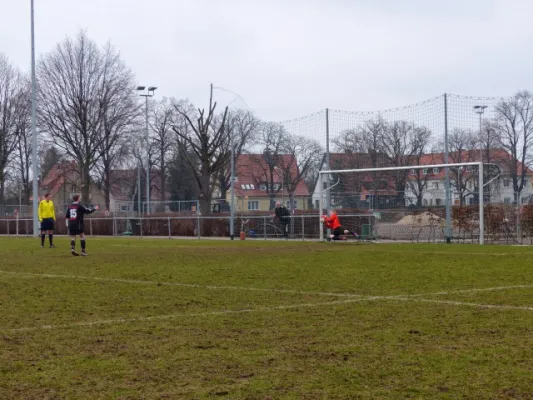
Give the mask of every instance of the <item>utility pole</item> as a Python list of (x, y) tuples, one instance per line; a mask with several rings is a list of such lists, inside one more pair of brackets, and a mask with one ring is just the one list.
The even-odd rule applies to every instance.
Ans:
[(33, 194), (33, 236), (37, 237), (39, 228), (38, 213), (38, 203), (39, 199), (38, 184), (38, 167), (37, 154), (38, 140), (36, 126), (36, 83), (35, 60), (35, 48), (34, 15), (34, 0), (31, 0), (31, 71), (32, 89), (31, 112), (32, 145), (32, 162), (33, 188), (32, 187)]
[[(451, 191), (450, 182), (449, 169), (447, 166), (445, 169), (445, 178), (446, 200), (446, 243), (451, 243), (452, 232), (451, 221)], [(448, 144), (448, 110), (447, 95), (445, 92), (444, 97), (444, 128), (445, 146), (444, 163), (447, 164), (449, 163)]]
[(145, 125), (146, 147), (146, 211), (148, 216), (150, 213), (150, 162), (149, 139), (149, 129), (148, 106), (148, 98), (154, 96), (154, 92), (158, 88), (153, 86), (148, 87), (145, 93), (145, 86), (138, 86), (137, 91), (143, 92), (139, 95), (142, 97), (145, 97)]

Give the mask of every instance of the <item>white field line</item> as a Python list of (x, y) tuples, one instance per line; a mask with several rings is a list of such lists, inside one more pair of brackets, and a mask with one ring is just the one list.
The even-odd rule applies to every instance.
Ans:
[[(512, 310), (533, 311), (533, 307), (529, 306), (522, 306), (500, 305), (483, 304), (477, 303), (465, 302), (449, 300), (440, 300), (432, 299), (414, 298), (404, 297), (402, 298), (396, 298), (393, 300), (400, 301), (409, 301), (429, 303), (448, 305), (461, 306), (466, 306), (470, 307), (490, 309), (505, 310)], [(385, 298), (381, 300), (386, 300)]]
[(223, 286), (192, 284), (175, 282), (164, 282), (141, 280), (135, 280), (116, 278), (109, 278), (73, 275), (51, 274), (42, 274), (0, 270), (0, 274), (9, 275), (21, 278), (25, 278), (36, 279), (40, 278), (49, 279), (63, 279), (84, 280), (104, 282), (110, 282), (130, 284), (137, 284), (159, 286), (168, 286), (217, 290), (251, 291), (256, 292), (276, 293), (300, 295), (311, 295), (333, 297), (362, 298), (372, 297), (374, 299), (386, 298), (387, 299), (398, 298), (434, 296), (455, 294), (505, 290), (533, 288), (533, 285), (518, 285), (464, 289), (426, 293), (417, 294), (383, 295), (377, 296), (349, 293), (320, 292), (306, 291), (300, 291), (284, 289), (246, 287), (232, 286)]
[(163, 282), (114, 278), (110, 278), (70, 275), (54, 274), (44, 274), (17, 272), (0, 270), (0, 274), (11, 275), (22, 278), (37, 278), (60, 279), (89, 280), (104, 282), (110, 282), (132, 284), (138, 284), (158, 286), (168, 286), (192, 288), (199, 288), (213, 290), (224, 290), (247, 291), (274, 293), (306, 295), (313, 295), (333, 297), (347, 297), (351, 298), (358, 297), (363, 297), (363, 295), (344, 293), (312, 292), (280, 289), (266, 288), (243, 287), (235, 286), (219, 286), (207, 285), (191, 284), (175, 282)]
[(495, 305), (442, 300), (438, 300), (393, 296), (370, 296), (361, 298), (317, 303), (307, 303), (266, 307), (261, 307), (249, 309), (235, 310), (226, 310), (196, 313), (179, 313), (147, 317), (125, 318), (102, 320), (78, 322), (54, 325), (45, 325), (34, 327), (28, 327), (5, 329), (0, 328), (0, 332), (8, 333), (27, 332), (41, 330), (66, 329), (80, 327), (90, 327), (100, 325), (113, 325), (126, 323), (143, 322), (183, 318), (243, 314), (261, 312), (269, 312), (302, 308), (309, 308), (325, 306), (340, 305), (366, 301), (388, 300), (401, 301), (411, 301), (460, 306), (464, 306), (489, 309), (508, 310), (533, 311), (533, 307), (523, 306)]
[(286, 310), (302, 308), (309, 308), (325, 306), (340, 305), (358, 302), (388, 299), (388, 296), (370, 296), (362, 298), (315, 303), (308, 303), (285, 305), (237, 310), (226, 310), (196, 313), (180, 313), (147, 317), (125, 318), (103, 320), (78, 322), (54, 325), (45, 325), (34, 327), (11, 328), (11, 329), (0, 328), (0, 332), (9, 333), (43, 330), (62, 329), (76, 327), (90, 327), (100, 325), (112, 325), (133, 322), (142, 322), (192, 317), (215, 316), (252, 313), (261, 312), (269, 312), (281, 310)]

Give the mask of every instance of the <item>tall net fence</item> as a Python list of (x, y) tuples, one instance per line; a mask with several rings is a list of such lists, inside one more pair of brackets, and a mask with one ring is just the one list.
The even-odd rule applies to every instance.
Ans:
[[(498, 116), (498, 106), (510, 98), (498, 97), (476, 97), (447, 94), (406, 106), (376, 111), (348, 111), (328, 109), (280, 123), (290, 136), (311, 139), (321, 145), (323, 157), (315, 170), (330, 170), (432, 165), (484, 161), (484, 182), (489, 182), (480, 190), (474, 178), (476, 171), (470, 167), (445, 170), (419, 169), (416, 176), (408, 175), (403, 181), (395, 177), (371, 176), (338, 179), (334, 176), (324, 184), (332, 189), (325, 192), (323, 202), (326, 209), (335, 209), (347, 216), (352, 228), (370, 237), (394, 240), (423, 240), (438, 241), (444, 238), (441, 223), (448, 213), (453, 225), (453, 240), (474, 240), (479, 234), (479, 226), (466, 221), (474, 218), (481, 196), (485, 204), (487, 240), (523, 242), (533, 236), (532, 183), (533, 174), (528, 168), (524, 188), (516, 191), (509, 168), (509, 152), (504, 149), (494, 133), (494, 122)], [(150, 203), (150, 210), (144, 203), (139, 206), (135, 201), (117, 202), (101, 222), (108, 228), (95, 228), (98, 234), (121, 234), (135, 231), (142, 220), (142, 228), (136, 231), (148, 235), (167, 234), (170, 226), (170, 236), (192, 235), (223, 236), (229, 231), (229, 211), (224, 204), (214, 205), (211, 217), (197, 215), (198, 201)], [(322, 227), (318, 219), (320, 198), (317, 175), (312, 179), (305, 178), (309, 193), (305, 200), (305, 216), (292, 216), (288, 231), (291, 238), (317, 238)], [(283, 228), (277, 220), (252, 210), (236, 214), (235, 232), (243, 231), (251, 237), (273, 238), (284, 237)], [(31, 206), (0, 206), (0, 217), (10, 218), (32, 216)], [(0, 233), (13, 230), (12, 222), (6, 222), (6, 229), (0, 224)]]

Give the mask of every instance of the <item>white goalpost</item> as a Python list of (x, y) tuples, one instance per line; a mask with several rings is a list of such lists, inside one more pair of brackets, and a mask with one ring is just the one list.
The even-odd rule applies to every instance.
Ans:
[[(339, 184), (343, 179), (346, 180), (348, 175), (358, 176), (360, 180), (363, 173), (366, 180), (364, 184), (368, 184), (371, 179), (369, 176), (375, 176), (380, 173), (384, 176), (392, 176), (394, 172), (409, 170), (412, 173), (408, 175), (404, 172), (403, 176), (407, 179), (412, 179), (413, 171), (417, 171), (415, 176), (420, 176), (420, 170), (433, 171), (440, 171), (442, 168), (446, 173), (446, 179), (440, 178), (444, 186), (445, 192), (445, 200), (438, 205), (445, 207), (446, 211), (445, 234), (446, 241), (449, 243), (453, 235), (453, 229), (451, 219), (452, 195), (451, 178), (449, 177), (450, 169), (455, 169), (455, 174), (468, 174), (470, 182), (477, 184), (478, 191), (477, 193), (479, 212), (478, 222), (479, 226), (479, 244), (484, 244), (485, 240), (484, 233), (485, 229), (484, 224), (484, 188), (493, 181), (501, 174), (498, 166), (492, 163), (474, 162), (464, 162), (458, 163), (423, 165), (377, 168), (350, 169), (338, 170), (323, 170), (319, 172), (317, 187), (317, 194), (319, 198), (319, 222), (320, 241), (324, 240), (324, 231), (322, 218), (325, 212), (329, 212), (332, 206), (323, 197), (331, 198), (331, 190), (343, 190)], [(497, 173), (494, 177), (488, 177), (487, 182), (484, 182), (484, 166), (495, 166)], [(375, 211), (373, 207), (369, 205), (369, 210)], [(477, 168), (477, 178), (475, 172), (473, 168)], [(475, 192), (470, 192), (473, 197)], [(329, 196), (323, 196), (329, 193)]]

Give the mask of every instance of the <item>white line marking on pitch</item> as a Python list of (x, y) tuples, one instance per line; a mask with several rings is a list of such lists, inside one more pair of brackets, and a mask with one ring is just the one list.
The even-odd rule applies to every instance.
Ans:
[(115, 278), (108, 278), (84, 276), (53, 274), (43, 274), (19, 272), (0, 270), (0, 274), (13, 275), (20, 277), (31, 278), (67, 279), (86, 280), (91, 280), (105, 282), (110, 282), (136, 284), (170, 286), (193, 288), (201, 288), (213, 290), (228, 290), (247, 291), (264, 292), (305, 295), (314, 295), (334, 297), (361, 297), (364, 295), (341, 293), (317, 292), (300, 291), (268, 288), (240, 287), (236, 286), (218, 286), (180, 283), (174, 282), (162, 282), (138, 280), (134, 280)]
[(237, 314), (241, 314), (259, 312), (266, 312), (302, 308), (308, 308), (335, 305), (340, 305), (358, 302), (388, 299), (388, 296), (370, 296), (362, 298), (316, 303), (305, 303), (301, 304), (285, 305), (238, 310), (229, 310), (195, 313), (183, 313), (146, 317), (126, 318), (92, 321), (68, 323), (69, 324), (49, 325), (34, 327), (11, 328), (11, 329), (0, 328), (0, 332), (23, 332), (41, 330), (61, 329), (75, 327), (89, 327), (99, 325), (109, 325), (132, 322), (144, 322), (148, 321), (172, 319), (177, 318), (211, 316)]
[[(308, 295), (314, 295), (332, 297), (340, 297), (357, 298), (371, 296), (367, 295), (348, 293), (318, 292), (300, 291), (281, 289), (228, 286), (220, 286), (191, 284), (175, 282), (163, 282), (140, 280), (135, 280), (116, 278), (110, 278), (70, 275), (54, 274), (42, 274), (0, 270), (0, 274), (12, 275), (20, 277), (29, 278), (63, 279), (86, 280), (90, 280), (102, 282), (111, 282), (132, 284), (155, 285), (194, 288), (200, 288), (212, 290), (228, 290), (279, 293), (287, 294)], [(505, 286), (482, 288), (461, 289), (457, 290), (428, 293), (414, 294), (407, 294), (383, 296), (376, 297), (395, 298), (434, 296), (478, 292), (533, 288), (533, 285), (512, 285), (510, 286)]]
[[(480, 308), (493, 309), (512, 310), (533, 311), (533, 307), (529, 306), (522, 306), (500, 305), (496, 305), (464, 302), (448, 300), (425, 299), (404, 297), (402, 298), (396, 298), (393, 300), (405, 301), (409, 301), (430, 303), (441, 304), (445, 305), (466, 306)], [(386, 300), (385, 298), (380, 300)]]

